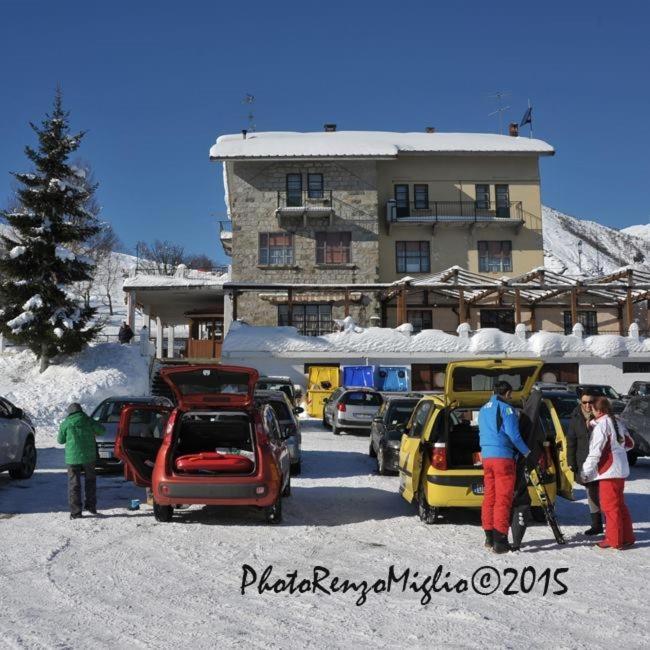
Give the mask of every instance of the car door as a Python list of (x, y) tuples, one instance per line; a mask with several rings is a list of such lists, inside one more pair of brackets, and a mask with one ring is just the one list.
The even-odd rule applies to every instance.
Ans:
[(569, 466), (567, 451), (567, 442), (560, 418), (551, 400), (545, 398), (540, 407), (540, 420), (545, 430), (546, 439), (554, 443), (554, 449), (553, 458), (556, 469), (557, 490), (560, 495), (569, 500), (574, 500), (573, 491), (573, 486), (574, 476)]
[(376, 453), (381, 445), (381, 441), (385, 431), (384, 421), (384, 417), (386, 414), (387, 408), (387, 404), (385, 401), (374, 418), (371, 427), (371, 444)]
[(264, 408), (264, 427), (269, 440), (272, 453), (280, 469), (282, 477), (282, 483), (284, 486), (284, 480), (290, 470), (290, 460), (289, 453), (282, 434), (280, 425), (274, 411), (271, 407)]
[(407, 430), (402, 437), (399, 458), (400, 484), (400, 492), (408, 502), (412, 502), (417, 493), (419, 485), (423, 451), (422, 438), (427, 429), (427, 425), (435, 409), (435, 403), (431, 400), (422, 400), (415, 409), (411, 417)]
[[(4, 454), (0, 450), (0, 465), (19, 462), (21, 459), (24, 445), (25, 437), (21, 419), (15, 416), (16, 407), (7, 400), (0, 398), (0, 421), (1, 433), (4, 449)], [(4, 455), (4, 460), (1, 458)]]
[(137, 485), (143, 487), (151, 487), (151, 482), (153, 470), (159, 450), (162, 445), (168, 419), (174, 408), (156, 405), (137, 405), (133, 404), (124, 408), (121, 413), (115, 443), (115, 456), (123, 461), (125, 479), (133, 481)]

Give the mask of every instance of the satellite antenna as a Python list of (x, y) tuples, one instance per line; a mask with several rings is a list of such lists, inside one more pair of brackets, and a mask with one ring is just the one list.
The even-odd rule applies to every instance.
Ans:
[(489, 114), (488, 116), (498, 115), (498, 130), (499, 134), (503, 134), (502, 123), (502, 116), (504, 112), (510, 108), (510, 106), (503, 106), (502, 103), (503, 99), (511, 94), (510, 91), (497, 91), (487, 96), (490, 98), (496, 100), (497, 104), (497, 109)]
[(255, 127), (253, 109), (253, 105), (255, 101), (254, 95), (247, 93), (242, 101), (242, 103), (249, 106), (249, 112), (247, 116), (248, 122), (248, 132), (255, 132)]

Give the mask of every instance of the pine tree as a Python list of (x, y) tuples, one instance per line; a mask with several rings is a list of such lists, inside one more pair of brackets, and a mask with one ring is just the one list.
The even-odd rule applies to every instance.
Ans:
[(46, 115), (40, 127), (30, 123), (38, 138), (38, 148), (26, 147), (24, 151), (35, 167), (33, 173), (13, 173), (20, 186), (17, 192), (17, 208), (2, 213), (12, 230), (1, 238), (5, 250), (0, 257), (0, 299), (2, 303), (0, 330), (7, 338), (30, 348), (40, 360), (42, 372), (56, 353), (76, 353), (95, 337), (101, 326), (91, 323), (95, 310), (84, 305), (82, 298), (73, 292), (73, 284), (92, 278), (93, 267), (89, 260), (72, 252), (83, 247), (83, 243), (98, 232), (96, 217), (86, 207), (92, 199), (96, 186), (86, 182), (84, 171), (68, 164), (69, 155), (78, 149), (85, 132), (71, 135), (69, 131), (69, 113), (63, 110), (61, 92), (57, 90), (51, 115)]

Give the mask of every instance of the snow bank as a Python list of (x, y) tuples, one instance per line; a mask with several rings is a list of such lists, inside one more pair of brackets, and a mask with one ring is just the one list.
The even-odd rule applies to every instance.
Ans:
[(0, 357), (0, 394), (30, 414), (36, 427), (40, 447), (45, 442), (53, 442), (68, 405), (74, 401), (79, 402), (88, 413), (107, 397), (114, 395), (144, 396), (149, 393), (148, 365), (146, 359), (140, 356), (138, 346), (124, 346), (117, 344), (100, 344), (89, 347), (77, 355), (62, 358), (57, 365), (52, 365), (42, 374), (38, 372), (38, 361), (30, 350), (14, 353), (8, 352)]
[(425, 330), (413, 335), (411, 326), (401, 326), (395, 329), (374, 327), (362, 328), (347, 320), (341, 323), (343, 331), (316, 337), (303, 336), (293, 327), (263, 327), (251, 326), (241, 322), (234, 322), (225, 338), (222, 350), (224, 354), (248, 352), (264, 352), (279, 356), (285, 353), (314, 352), (353, 353), (364, 355), (370, 353), (407, 353), (481, 355), (531, 356), (544, 358), (563, 356), (589, 356), (608, 358), (650, 353), (650, 339), (639, 339), (614, 335), (600, 335), (589, 337), (584, 340), (579, 336), (541, 331), (533, 334), (527, 339), (514, 334), (504, 333), (497, 329), (487, 328), (457, 336), (438, 330)]

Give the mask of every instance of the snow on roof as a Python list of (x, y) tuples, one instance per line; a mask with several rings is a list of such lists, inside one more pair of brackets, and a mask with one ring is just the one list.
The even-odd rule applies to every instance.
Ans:
[(172, 276), (153, 274), (137, 274), (126, 279), (123, 284), (123, 289), (169, 288), (202, 287), (220, 287), (230, 279), (230, 273), (219, 273), (189, 270), (185, 270), (185, 273), (178, 273)]
[(412, 336), (406, 328), (348, 328), (344, 331), (316, 337), (300, 335), (294, 327), (258, 327), (235, 321), (231, 326), (223, 344), (222, 352), (225, 357), (242, 353), (269, 353), (275, 356), (281, 356), (288, 353), (354, 353), (363, 355), (372, 354), (419, 353), (429, 355), (463, 354), (467, 356), (501, 354), (529, 357), (586, 356), (607, 358), (650, 353), (650, 339), (641, 340), (615, 335), (597, 335), (583, 339), (578, 336), (541, 331), (534, 333), (527, 339), (492, 328), (484, 328), (477, 331), (470, 337), (457, 336), (438, 330), (424, 330)]
[(393, 158), (405, 153), (451, 154), (472, 153), (506, 153), (554, 155), (554, 148), (542, 140), (494, 134), (476, 133), (408, 133), (361, 131), (338, 131), (334, 132), (252, 132), (245, 139), (240, 133), (220, 136), (210, 150), (210, 160), (246, 159), (309, 158)]

